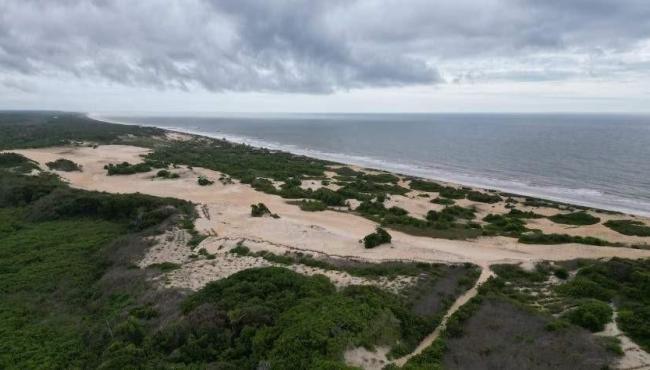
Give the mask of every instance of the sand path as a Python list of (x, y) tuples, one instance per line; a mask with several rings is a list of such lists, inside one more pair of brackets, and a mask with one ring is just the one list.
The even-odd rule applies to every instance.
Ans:
[(440, 335), (445, 328), (450, 317), (461, 307), (478, 294), (478, 288), (493, 275), (494, 277), (494, 272), (487, 266), (482, 266), (481, 273), (474, 286), (458, 297), (443, 317), (440, 323), (432, 333), (423, 339), (413, 352), (407, 355), (393, 361), (397, 366), (401, 367), (411, 358), (420, 354), (434, 342)]

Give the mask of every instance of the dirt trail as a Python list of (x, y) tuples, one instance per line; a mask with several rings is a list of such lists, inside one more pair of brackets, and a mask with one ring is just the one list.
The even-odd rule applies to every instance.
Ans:
[(479, 286), (489, 279), (495, 273), (486, 265), (481, 267), (481, 273), (474, 286), (461, 295), (452, 305), (443, 318), (440, 323), (432, 333), (423, 339), (413, 352), (407, 355), (393, 361), (397, 366), (401, 367), (411, 358), (421, 353), (433, 343), (439, 336), (445, 328), (448, 320), (456, 311), (471, 299), (477, 295)]

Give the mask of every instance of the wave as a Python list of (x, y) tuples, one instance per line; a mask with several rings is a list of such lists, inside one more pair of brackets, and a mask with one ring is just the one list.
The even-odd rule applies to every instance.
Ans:
[(164, 126), (139, 122), (137, 120), (121, 121), (95, 114), (88, 114), (89, 118), (110, 123), (156, 127), (172, 131), (204, 136), (257, 147), (288, 152), (299, 155), (335, 162), (392, 172), (400, 174), (474, 187), (486, 189), (491, 189), (526, 196), (537, 197), (560, 202), (650, 217), (650, 203), (636, 199), (631, 199), (605, 193), (596, 189), (584, 188), (572, 188), (550, 185), (536, 185), (526, 181), (499, 178), (463, 171), (463, 169), (426, 166), (412, 163), (402, 163), (356, 154), (334, 153), (249, 137), (236, 135), (218, 131), (210, 132), (194, 128), (175, 126)]

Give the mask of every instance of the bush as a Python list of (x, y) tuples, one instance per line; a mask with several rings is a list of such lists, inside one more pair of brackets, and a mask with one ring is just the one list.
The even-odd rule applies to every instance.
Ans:
[(267, 215), (271, 215), (270, 211), (265, 204), (261, 203), (257, 203), (259, 204), (255, 204), (251, 205), (251, 216), (254, 217), (261, 217)]
[(611, 220), (604, 223), (604, 225), (613, 230), (625, 235), (638, 236), (645, 237), (650, 236), (650, 226), (645, 225), (643, 222), (634, 220)]
[(527, 244), (556, 244), (575, 243), (602, 246), (606, 246), (612, 244), (604, 240), (594, 237), (573, 236), (566, 234), (546, 234), (539, 232), (532, 232), (521, 235), (519, 239), (519, 242)]
[(9, 153), (0, 153), (0, 169), (11, 170), (18, 173), (28, 173), (34, 170), (38, 170), (40, 169), (37, 163), (19, 154), (15, 153), (7, 152)]
[(409, 183), (409, 187), (414, 190), (424, 191), (431, 192), (438, 192), (444, 187), (434, 182), (427, 181), (421, 180), (413, 180)]
[(576, 278), (564, 284), (557, 287), (556, 291), (560, 294), (575, 298), (591, 298), (607, 302), (611, 300), (613, 296), (613, 292), (603, 287), (597, 283), (583, 276), (577, 276)]
[(501, 201), (502, 199), (501, 197), (495, 194), (483, 193), (484, 192), (474, 191), (470, 191), (468, 192), (467, 193), (467, 199), (477, 202), (488, 203), (496, 203)]
[(175, 179), (180, 177), (181, 176), (177, 173), (173, 173), (167, 170), (163, 169), (161, 170), (160, 170), (156, 173), (156, 177), (162, 178), (165, 179)]
[(502, 215), (489, 214), (482, 219), (490, 224), (484, 227), (484, 234), (489, 235), (500, 235), (514, 237), (519, 237), (523, 233), (524, 233), (530, 230), (525, 227), (525, 222), (519, 218), (515, 218)]
[(508, 217), (519, 218), (529, 218), (533, 219), (542, 218), (545, 216), (532, 212), (533, 211), (523, 211), (513, 208), (512, 208), (507, 215)]
[(140, 163), (133, 165), (127, 162), (123, 162), (119, 164), (109, 164), (103, 167), (107, 170), (107, 176), (120, 175), (132, 175), (130, 174), (149, 172), (152, 168), (148, 164), (144, 163)]
[(365, 248), (373, 248), (382, 244), (390, 243), (392, 239), (391, 235), (382, 228), (378, 227), (375, 232), (365, 236), (363, 240)]
[(583, 210), (578, 212), (571, 213), (565, 214), (557, 214), (548, 218), (555, 223), (567, 224), (572, 225), (591, 225), (600, 222), (600, 218), (593, 216)]
[(214, 182), (203, 176), (199, 176), (197, 181), (200, 186), (208, 186), (214, 184)]
[(61, 158), (51, 162), (47, 162), (46, 165), (49, 169), (68, 172), (77, 171), (81, 171), (81, 166), (70, 160)]
[(453, 199), (464, 199), (466, 195), (466, 191), (462, 189), (447, 186), (440, 189), (439, 194), (439, 196), (446, 198)]
[(454, 205), (455, 203), (456, 202), (452, 199), (446, 198), (442, 198), (438, 197), (430, 201), (431, 203), (445, 205)]
[(300, 208), (301, 210), (310, 212), (323, 211), (327, 209), (327, 205), (317, 200), (302, 200), (300, 203)]
[(598, 332), (604, 330), (605, 324), (611, 321), (612, 314), (613, 312), (611, 307), (606, 303), (596, 300), (586, 300), (580, 302), (577, 307), (572, 309), (563, 315), (563, 318), (574, 324), (585, 328), (593, 332)]

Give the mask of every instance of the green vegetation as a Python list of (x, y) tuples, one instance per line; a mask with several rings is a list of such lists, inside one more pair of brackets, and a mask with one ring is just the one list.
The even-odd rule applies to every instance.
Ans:
[(146, 267), (151, 268), (153, 268), (161, 270), (163, 272), (169, 272), (180, 268), (182, 266), (178, 264), (170, 262), (164, 262), (160, 263), (152, 264)]
[(409, 184), (409, 187), (413, 190), (425, 191), (430, 192), (438, 192), (444, 187), (437, 183), (429, 181), (419, 180), (411, 180)]
[(583, 210), (578, 212), (571, 213), (565, 214), (557, 214), (548, 218), (555, 223), (567, 224), (572, 225), (591, 225), (600, 222), (600, 218), (593, 216)]
[(593, 300), (585, 300), (578, 303), (577, 307), (570, 310), (563, 315), (563, 318), (574, 324), (585, 328), (593, 332), (597, 332), (602, 331), (607, 323), (611, 321), (613, 311), (607, 303), (597, 300), (591, 299)]
[(148, 172), (152, 170), (152, 168), (149, 164), (145, 162), (136, 164), (133, 165), (127, 162), (123, 162), (118, 164), (109, 164), (103, 167), (107, 170), (107, 176), (120, 175), (131, 175), (131, 174)]
[(208, 186), (214, 184), (214, 181), (210, 180), (207, 178), (203, 176), (199, 176), (197, 180), (197, 183), (201, 186)]
[(318, 200), (302, 200), (299, 204), (301, 210), (310, 212), (323, 211), (327, 209), (327, 205), (324, 203)]
[(445, 205), (454, 205), (455, 203), (456, 202), (452, 199), (446, 198), (442, 198), (438, 197), (430, 201), (431, 203)]
[(531, 231), (525, 225), (527, 224), (519, 217), (512, 217), (508, 215), (500, 215), (490, 214), (483, 218), (484, 221), (490, 223), (483, 228), (484, 235), (499, 235), (513, 237), (520, 237), (522, 234)]
[(84, 143), (101, 144), (143, 144), (151, 141), (150, 137), (163, 135), (164, 131), (157, 128), (105, 123), (90, 119), (80, 114), (57, 112), (0, 112), (0, 150), (23, 148), (46, 147)]
[(645, 225), (643, 222), (634, 220), (611, 220), (604, 223), (604, 225), (613, 230), (625, 235), (638, 236), (645, 237), (650, 236), (650, 226)]
[(541, 232), (529, 232), (531, 233), (526, 233), (520, 236), (519, 242), (529, 244), (556, 244), (575, 243), (599, 246), (606, 246), (613, 245), (609, 242), (595, 237), (574, 236), (566, 234), (558, 234), (554, 233), (550, 234), (545, 234)]
[(378, 227), (375, 232), (367, 235), (363, 238), (364, 247), (370, 249), (368, 248), (373, 248), (382, 244), (386, 244), (390, 243), (392, 239), (391, 235), (382, 228)]
[(531, 211), (522, 211), (512, 207), (507, 215), (508, 217), (519, 218), (523, 218), (534, 219), (543, 218), (544, 216), (533, 212)]
[(262, 217), (268, 215), (274, 218), (279, 218), (279, 216), (278, 215), (273, 213), (268, 209), (266, 205), (262, 203), (257, 203), (259, 204), (255, 204), (251, 205), (251, 216), (254, 217)]
[(35, 170), (40, 170), (38, 164), (19, 154), (15, 153), (8, 152), (6, 153), (0, 153), (0, 170), (8, 170), (13, 172), (22, 173), (29, 173)]
[(452, 186), (445, 186), (447, 187), (442, 187), (438, 193), (440, 197), (452, 199), (463, 199), (465, 198), (467, 193), (464, 189), (460, 188), (450, 187)]
[(157, 172), (155, 177), (165, 179), (176, 179), (180, 177), (181, 176), (177, 173), (174, 173), (169, 171), (165, 169), (162, 169)]
[(77, 171), (81, 171), (81, 166), (70, 160), (61, 158), (51, 162), (46, 162), (46, 166), (52, 170), (55, 170), (68, 172)]
[(499, 195), (495, 194), (486, 193), (477, 191), (468, 191), (467, 194), (467, 199), (478, 202), (487, 203), (496, 203), (502, 201), (502, 199)]

